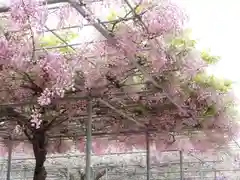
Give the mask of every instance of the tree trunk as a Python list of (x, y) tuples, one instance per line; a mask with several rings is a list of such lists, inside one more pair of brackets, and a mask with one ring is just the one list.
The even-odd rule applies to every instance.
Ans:
[(35, 165), (34, 176), (33, 180), (45, 180), (47, 176), (47, 174), (46, 170), (44, 166), (44, 162), (46, 161), (47, 150), (46, 149), (46, 135), (44, 131), (39, 129), (40, 130), (36, 130), (33, 135), (33, 139), (32, 141), (34, 154), (36, 163)]

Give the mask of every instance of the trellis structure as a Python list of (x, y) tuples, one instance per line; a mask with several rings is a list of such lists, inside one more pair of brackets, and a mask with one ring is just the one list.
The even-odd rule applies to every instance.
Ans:
[[(225, 156), (222, 160), (221, 157), (213, 159), (213, 156), (212, 156), (206, 160), (206, 154), (201, 156), (193, 153), (181, 153), (177, 151), (171, 152), (162, 152), (161, 154), (162, 158), (158, 159), (154, 156), (150, 158), (151, 163), (149, 169), (150, 178), (153, 179), (163, 180), (190, 179), (196, 179), (203, 180), (207, 179), (211, 180), (223, 175), (229, 179), (238, 179), (239, 169), (236, 165), (231, 165), (234, 161), (228, 159), (232, 156)], [(92, 160), (91, 173), (94, 177), (103, 172), (104, 172), (100, 179), (125, 179), (131, 178), (134, 179), (147, 179), (146, 155), (146, 151), (134, 151), (136, 152), (114, 153), (108, 153), (101, 155), (92, 155)], [(69, 179), (74, 180), (74, 178), (78, 180), (84, 172), (85, 155), (78, 152), (72, 152), (68, 154), (49, 156), (46, 165), (49, 174), (48, 179)], [(23, 154), (17, 158), (15, 154), (15, 159), (12, 159), (11, 172), (11, 178), (18, 179), (32, 179), (32, 174), (34, 163), (34, 159), (30, 157), (23, 157)], [(7, 159), (1, 159), (1, 179), (6, 179), (7, 170)], [(218, 154), (223, 157), (224, 152)]]
[[(125, 92), (118, 92), (111, 95), (118, 98), (117, 100), (112, 99), (110, 103), (103, 96), (99, 96), (95, 91), (88, 95), (85, 92), (76, 96), (67, 96), (55, 100), (56, 102), (66, 104), (76, 101), (82, 101), (88, 104), (87, 113), (80, 116), (76, 114), (72, 117), (72, 121), (68, 123), (68, 131), (65, 130), (65, 125), (61, 126), (55, 131), (51, 131), (48, 135), (50, 140), (60, 139), (64, 141), (64, 139), (71, 139), (76, 142), (83, 141), (86, 136), (86, 158), (76, 152), (72, 152), (71, 155), (63, 155), (56, 157), (48, 157), (49, 161), (46, 166), (49, 173), (48, 179), (71, 179), (71, 172), (75, 169), (85, 168), (86, 176), (86, 180), (91, 180), (92, 168), (101, 169), (107, 169), (101, 179), (112, 180), (133, 178), (150, 180), (174, 179), (213, 179), (217, 180), (219, 173), (223, 173), (229, 171), (222, 166), (223, 160), (202, 160), (202, 158), (198, 158), (198, 153), (186, 154), (181, 151), (162, 152), (169, 153), (166, 163), (163, 159), (156, 161), (155, 157), (152, 153), (149, 141), (155, 134), (160, 133), (156, 129), (146, 128), (146, 126), (132, 116), (120, 109), (125, 109), (132, 110), (138, 106), (137, 102), (132, 101)], [(114, 165), (110, 166), (111, 162), (102, 160), (100, 155), (92, 157), (92, 144), (93, 138), (103, 138), (107, 136), (140, 136), (146, 140), (145, 146), (146, 150), (138, 154), (131, 152), (121, 154), (111, 160)], [(72, 0), (48, 0), (49, 8), (55, 10), (63, 6), (69, 5), (79, 14), (79, 18), (88, 21), (85, 25), (80, 25), (76, 24), (62, 29), (71, 29), (88, 28), (93, 29), (98, 36), (103, 36), (99, 39), (107, 40), (116, 46), (112, 33), (107, 30), (108, 24), (114, 24), (114, 22), (108, 22), (100, 19), (94, 16), (90, 9), (92, 3), (97, 3), (101, 1), (91, 1), (79, 2)], [(12, 146), (8, 144), (9, 150), (8, 160), (2, 159), (2, 179), (32, 179), (31, 175), (29, 175), (29, 171), (32, 171), (32, 165), (35, 159), (27, 158), (12, 158)], [(65, 41), (58, 32), (60, 29), (45, 27), (45, 32), (52, 34), (62, 42), (61, 46), (45, 47), (47, 49), (57, 49), (69, 47), (73, 50), (83, 43), (76, 43), (72, 44)], [(1, 137), (4, 139), (10, 139), (9, 143), (24, 140), (26, 136), (11, 136), (12, 131), (9, 132), (9, 127), (3, 123), (0, 128)], [(128, 128), (123, 129), (119, 132), (112, 131), (112, 126), (107, 127), (106, 124), (110, 121), (116, 121), (117, 118), (126, 120), (122, 124)], [(158, 83), (154, 80), (151, 73), (147, 72), (132, 58), (127, 57), (131, 59), (135, 67), (145, 76), (149, 79), (154, 86), (159, 87)], [(26, 101), (22, 102), (14, 102), (1, 104), (0, 107), (4, 108), (9, 107), (22, 107), (31, 105), (36, 103), (36, 101)], [(128, 9), (132, 14), (131, 18), (141, 22), (141, 20), (135, 12), (134, 8), (128, 0), (124, 0)], [(131, 154), (132, 159), (137, 159), (134, 164), (127, 162), (120, 167), (116, 162), (120, 162), (119, 158), (122, 159), (126, 158), (128, 153)], [(135, 91), (134, 94), (148, 95), (156, 92), (150, 91)], [(100, 159), (98, 165), (92, 167), (91, 161), (95, 159)], [(6, 13), (9, 9), (7, 6), (0, 8), (1, 13)], [(142, 85), (138, 83), (133, 84), (129, 83), (125, 87), (132, 87)], [(126, 104), (122, 105), (118, 101), (119, 98), (124, 99)], [(229, 172), (233, 171), (237, 172), (236, 166), (232, 166)], [(69, 167), (73, 161), (76, 161), (76, 165)], [(50, 161), (54, 158), (58, 166)], [(83, 160), (86, 160), (86, 165), (82, 166)], [(234, 147), (238, 147), (237, 142), (234, 142)], [(130, 177), (121, 174), (130, 174)], [(95, 38), (86, 41), (93, 41)], [(170, 168), (173, 172), (168, 172)], [(232, 179), (237, 179), (237, 177), (232, 177)], [(133, 126), (136, 123), (138, 127)], [(228, 161), (230, 164), (234, 161)], [(194, 167), (190, 168), (191, 164)]]

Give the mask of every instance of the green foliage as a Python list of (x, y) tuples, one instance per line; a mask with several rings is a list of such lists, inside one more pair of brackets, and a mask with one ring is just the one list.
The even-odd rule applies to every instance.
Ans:
[(220, 78), (218, 78), (213, 75), (209, 75), (206, 73), (200, 73), (196, 75), (193, 79), (193, 81), (197, 83), (206, 87), (211, 87), (221, 92), (227, 92), (230, 88), (231, 90), (232, 82), (232, 81), (226, 79)]
[[(41, 47), (47, 47), (58, 46), (65, 45), (65, 43), (60, 39), (54, 35), (52, 34), (53, 35), (48, 35), (41, 38), (40, 39), (40, 43)], [(58, 34), (65, 42), (69, 43), (75, 39), (79, 37), (79, 35), (78, 34), (71, 31), (65, 31), (67, 32), (58, 33)], [(67, 53), (73, 51), (70, 47), (62, 47), (58, 49), (60, 50), (59, 51), (63, 53)]]
[(135, 8), (135, 13), (139, 15), (140, 14), (143, 12), (144, 8), (144, 6), (142, 5), (140, 5)]
[(134, 107), (133, 112), (137, 115), (147, 115), (148, 111), (148, 110), (147, 106), (140, 104), (138, 106)]
[[(170, 40), (170, 47), (181, 51), (185, 50), (184, 51), (192, 49), (196, 47), (197, 41), (191, 38), (191, 30), (189, 29), (185, 29), (187, 30), (183, 31), (181, 35), (174, 38)], [(201, 52), (201, 56), (202, 60), (206, 62), (208, 64), (215, 64), (220, 60), (220, 56), (215, 56), (211, 55), (211, 54), (210, 50), (205, 50)]]
[(136, 83), (143, 83), (144, 79), (144, 76), (141, 74), (137, 74), (133, 76), (133, 82)]
[[(131, 14), (132, 16), (131, 12), (130, 15), (126, 9), (122, 9), (123, 13), (116, 12), (116, 11), (111, 9), (107, 17), (106, 18), (109, 23), (107, 26), (107, 28), (111, 31), (112, 31), (116, 30), (119, 26), (121, 21), (117, 21), (121, 18), (126, 18), (130, 16)], [(139, 15), (140, 14), (143, 12), (144, 8), (144, 6), (142, 5), (140, 5), (135, 8), (135, 13)]]
[(176, 37), (173, 39), (171, 39), (170, 43), (170, 47), (182, 50), (185, 50), (195, 48), (195, 46), (197, 42), (197, 41), (191, 38), (191, 30), (187, 29), (181, 34), (183, 35)]
[(112, 9), (107, 17), (107, 21), (112, 21), (116, 20), (118, 16), (116, 12), (113, 10)]
[(203, 116), (207, 117), (205, 116), (209, 117), (210, 115), (210, 117), (216, 115), (217, 111), (214, 105), (211, 105), (204, 111)]
[(172, 40), (171, 45), (172, 46), (178, 48), (183, 48), (181, 47), (188, 48), (194, 48), (196, 44), (196, 41), (194, 40), (189, 39), (182, 37), (182, 38), (180, 37), (178, 38), (176, 38)]
[(110, 23), (107, 25), (107, 27), (109, 31), (112, 31), (117, 30), (115, 29), (119, 27), (119, 22), (117, 22), (119, 15), (116, 11), (113, 10), (112, 9), (107, 17), (107, 21)]
[(136, 72), (131, 76), (127, 77), (123, 82), (123, 83), (126, 87), (131, 86), (135, 86), (130, 88), (136, 90), (134, 91), (139, 91), (145, 88), (144, 80), (144, 76), (143, 75)]
[(220, 57), (218, 56), (214, 56), (210, 55), (210, 51), (202, 51), (201, 53), (201, 57), (206, 63), (211, 64), (216, 64), (220, 59)]
[[(170, 47), (176, 49), (180, 51), (184, 51), (194, 49), (196, 47), (197, 41), (191, 38), (191, 30), (187, 29), (181, 34), (181, 36), (176, 37), (170, 41)], [(215, 64), (220, 60), (220, 56), (215, 56), (211, 55), (211, 54), (210, 50), (205, 50), (201, 52), (201, 56), (202, 60), (206, 62), (208, 64)]]

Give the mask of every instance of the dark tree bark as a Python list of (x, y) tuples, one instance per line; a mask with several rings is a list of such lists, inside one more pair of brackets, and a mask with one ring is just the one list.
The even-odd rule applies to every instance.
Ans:
[[(33, 150), (36, 162), (35, 167), (33, 180), (46, 180), (46, 176), (47, 174), (44, 165), (45, 160), (46, 162), (47, 149), (46, 151), (47, 144), (46, 127), (46, 123), (44, 120), (39, 129), (36, 129), (36, 124), (33, 128), (29, 123), (29, 119), (19, 113), (12, 108), (10, 106), (3, 111), (7, 117), (10, 117), (16, 119), (16, 120), (21, 127), (22, 125), (25, 134), (30, 142), (31, 142), (33, 146)], [(21, 121), (19, 120), (20, 118), (21, 120)]]
[(56, 119), (62, 115), (66, 110), (60, 112), (59, 116), (54, 118), (49, 122), (43, 120), (43, 121), (40, 126), (40, 128), (36, 128), (36, 124), (29, 123), (29, 119), (19, 113), (12, 108), (10, 107), (1, 110), (0, 118), (4, 113), (4, 117), (9, 117), (15, 119), (18, 124), (23, 128), (23, 131), (26, 136), (33, 147), (33, 150), (35, 158), (35, 167), (33, 180), (46, 180), (47, 174), (46, 170), (44, 166), (44, 162), (46, 161), (47, 149), (47, 145), (48, 141), (46, 133), (49, 130), (54, 126), (55, 127), (63, 122), (67, 120), (67, 118), (60, 121), (60, 123), (55, 123)]
[(97, 175), (96, 174), (95, 180), (99, 180), (101, 178), (105, 175), (107, 171), (105, 170), (100, 171)]
[[(100, 178), (102, 178), (106, 173), (107, 172), (106, 169), (103, 170), (97, 173), (95, 177), (94, 176), (93, 180), (100, 180)], [(81, 180), (85, 180), (86, 176), (86, 174), (81, 172), (82, 171), (79, 171), (80, 179)]]
[(34, 133), (33, 131), (33, 135), (32, 142), (35, 159), (36, 164), (35, 165), (34, 176), (33, 180), (45, 180), (47, 176), (47, 174), (46, 170), (44, 166), (44, 162), (46, 161), (47, 150), (46, 149), (47, 143), (47, 139), (46, 135), (45, 130), (40, 128), (41, 129), (35, 129)]

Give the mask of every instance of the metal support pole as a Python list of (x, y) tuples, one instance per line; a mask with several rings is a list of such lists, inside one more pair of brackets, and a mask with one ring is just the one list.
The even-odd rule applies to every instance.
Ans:
[(215, 169), (214, 174), (214, 180), (217, 180), (217, 171)]
[(201, 180), (204, 180), (204, 175), (202, 169), (203, 164), (201, 164), (201, 169), (200, 173), (201, 177)]
[(7, 174), (7, 178), (5, 179), (10, 180), (11, 176), (11, 168), (12, 154), (12, 147), (13, 149), (12, 141), (11, 137), (9, 137), (8, 144), (8, 159)]
[(184, 180), (184, 176), (183, 167), (183, 155), (182, 151), (179, 151), (180, 159), (180, 180)]
[(1, 162), (0, 168), (1, 166), (0, 171), (0, 177), (3, 177), (4, 175), (4, 173), (3, 173), (5, 169), (4, 165), (4, 161), (1, 160), (0, 162)]
[(108, 180), (108, 168), (106, 168), (105, 180)]
[(70, 176), (69, 167), (67, 167), (67, 175), (66, 179), (69, 180), (70, 180)]
[(23, 180), (27, 180), (27, 170), (24, 166), (23, 175)]
[(150, 148), (149, 137), (149, 133), (147, 130), (146, 135), (146, 160), (147, 174), (147, 180), (150, 180)]
[(87, 127), (87, 131), (86, 133), (87, 137), (86, 148), (86, 180), (91, 180), (91, 159), (92, 143), (92, 100), (89, 100), (88, 103), (88, 121), (86, 123)]

